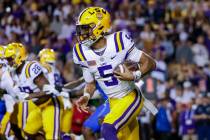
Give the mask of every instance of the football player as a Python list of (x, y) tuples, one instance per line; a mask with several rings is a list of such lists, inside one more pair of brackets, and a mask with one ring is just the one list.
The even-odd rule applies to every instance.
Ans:
[(5, 46), (0, 46), (0, 83), (0, 88), (4, 90), (5, 91), (3, 97), (6, 107), (6, 113), (3, 118), (1, 122), (1, 125), (0, 134), (6, 137), (6, 139), (11, 139), (15, 136), (11, 135), (11, 126), (12, 128), (14, 133), (18, 139), (23, 139), (23, 138), (19, 133), (21, 132), (19, 128), (18, 130), (18, 126), (16, 122), (15, 123), (11, 123), (10, 120), (13, 116), (12, 114), (14, 110), (14, 106), (17, 101), (19, 95), (20, 95), (15, 89), (14, 83), (8, 70), (7, 63), (5, 59), (4, 58), (4, 54)]
[[(56, 67), (55, 65), (56, 61), (56, 54), (53, 49), (52, 49), (46, 48), (48, 49), (42, 49), (39, 53), (39, 60), (44, 69), (43, 70), (43, 71), (50, 83), (50, 84), (62, 87), (63, 86), (62, 79), (61, 75), (59, 71)], [(62, 117), (62, 121), (61, 130), (63, 134), (68, 134), (70, 133), (72, 117), (72, 106), (70, 100), (71, 99), (67, 96), (61, 98), (64, 104), (64, 111)], [(62, 95), (62, 93), (60, 94)]]
[[(113, 33), (110, 33), (111, 27), (111, 22), (110, 15), (105, 9), (98, 7), (89, 7), (82, 11), (79, 16), (76, 26), (76, 30), (79, 42), (74, 48), (73, 53), (74, 62), (82, 67), (83, 71), (83, 76), (87, 84), (84, 91), (84, 95), (78, 99), (77, 104), (78, 108), (85, 111), (87, 110), (87, 105), (88, 101), (93, 94), (96, 88), (96, 80), (99, 85), (107, 95), (109, 99), (110, 111), (105, 117), (102, 124), (102, 136), (107, 140), (118, 140), (117, 133), (127, 127), (129, 128), (130, 134), (127, 139), (139, 139), (138, 127), (138, 123), (136, 118), (140, 111), (142, 107), (143, 103), (143, 99), (140, 93), (135, 90), (134, 82), (138, 80), (150, 72), (155, 68), (156, 64), (154, 60), (150, 56), (136, 48), (134, 43), (131, 37), (126, 33), (121, 31)], [(117, 66), (127, 60), (139, 63), (140, 67), (138, 71), (130, 72), (125, 66), (125, 70), (123, 73), (114, 71)]]
[[(43, 127), (45, 134), (46, 139), (60, 139), (60, 124), (62, 113), (63, 108), (62, 103), (59, 98), (51, 95), (58, 93), (58, 92), (49, 82), (44, 75), (42, 69), (41, 65), (36, 61), (26, 61), (27, 55), (24, 44), (18, 43), (11, 43), (7, 45), (5, 51), (4, 56), (7, 61), (11, 71), (13, 80), (17, 84), (20, 91), (24, 93), (28, 93), (28, 97), (25, 99), (33, 99), (31, 100), (35, 107), (31, 112), (27, 112), (29, 106), (23, 104), (23, 109), (26, 108), (26, 111), (18, 111), (18, 113), (21, 112), (25, 113), (25, 118), (27, 118), (27, 123), (23, 121), (18, 121), (25, 125), (23, 128), (25, 133), (30, 137), (32, 137), (37, 134), (39, 130)], [(36, 98), (39, 94), (43, 96), (40, 98)]]

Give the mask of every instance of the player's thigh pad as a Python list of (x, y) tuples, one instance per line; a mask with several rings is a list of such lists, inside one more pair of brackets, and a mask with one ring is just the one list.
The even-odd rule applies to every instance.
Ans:
[(18, 122), (18, 127), (24, 129), (26, 124), (27, 119), (31, 111), (32, 112), (34, 109), (39, 108), (30, 100), (26, 102), (19, 102), (18, 105), (18, 114), (17, 118)]
[(61, 126), (61, 131), (65, 133), (70, 133), (72, 123), (72, 119), (73, 111), (72, 109), (65, 109), (63, 112)]
[(11, 114), (7, 112), (6, 111), (5, 116), (4, 114), (2, 121), (1, 119), (0, 130), (0, 134), (2, 134), (8, 136), (9, 135), (10, 127), (10, 118)]
[(42, 127), (42, 116), (41, 109), (39, 108), (37, 108), (35, 109), (29, 113), (28, 118), (27, 116), (27, 121), (24, 128), (24, 131), (29, 134), (33, 134), (32, 135), (37, 133)]
[(63, 106), (61, 104), (60, 100), (57, 98), (52, 98), (51, 104), (50, 102), (49, 105), (42, 109), (42, 117), (43, 129), (45, 133), (45, 137), (47, 140), (52, 139), (58, 139), (60, 138), (61, 122), (63, 110)]
[(110, 104), (110, 111), (106, 116), (103, 123), (113, 124), (114, 126), (117, 130), (128, 124), (134, 119), (136, 119), (136, 117), (139, 113), (143, 105), (143, 100), (141, 96), (134, 90), (127, 95), (122, 98), (111, 99), (109, 100)]

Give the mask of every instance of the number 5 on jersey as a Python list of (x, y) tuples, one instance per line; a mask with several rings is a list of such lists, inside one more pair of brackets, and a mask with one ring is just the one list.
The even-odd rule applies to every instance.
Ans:
[(109, 77), (112, 79), (104, 81), (105, 85), (107, 86), (111, 86), (118, 85), (118, 81), (116, 77), (114, 77), (112, 67), (111, 65), (107, 65), (99, 67), (98, 66), (98, 70), (101, 77), (105, 78), (109, 78)]

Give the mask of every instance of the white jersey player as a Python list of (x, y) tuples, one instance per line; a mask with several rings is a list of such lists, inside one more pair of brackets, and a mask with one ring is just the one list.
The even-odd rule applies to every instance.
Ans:
[[(21, 123), (26, 125), (22, 127), (27, 135), (32, 138), (43, 128), (43, 130), (45, 133), (45, 139), (58, 139), (60, 136), (60, 121), (62, 113), (63, 106), (58, 98), (51, 95), (58, 92), (54, 87), (54, 85), (50, 85), (48, 81), (44, 75), (40, 64), (36, 61), (26, 61), (27, 55), (25, 48), (22, 43), (11, 43), (7, 45), (5, 51), (4, 56), (7, 61), (13, 72), (14, 80), (18, 86), (19, 90), (22, 92), (29, 93), (29, 95), (26, 99), (36, 98), (31, 103), (35, 106), (33, 110), (26, 115), (27, 123)], [(30, 110), (30, 105), (25, 107)], [(27, 101), (30, 102), (31, 100)]]
[[(77, 105), (80, 109), (85, 110), (87, 109), (86, 105), (87, 105), (89, 99), (93, 94), (96, 88), (96, 80), (99, 85), (109, 97), (110, 111), (105, 117), (102, 126), (102, 135), (105, 140), (118, 140), (117, 133), (121, 130), (127, 127), (131, 128), (128, 134), (127, 139), (139, 139), (138, 130), (138, 123), (136, 122), (136, 118), (140, 111), (143, 105), (143, 99), (141, 95), (136, 92), (135, 87), (134, 81), (138, 80), (155, 68), (155, 61), (149, 56), (136, 48), (132, 39), (127, 33), (121, 31), (110, 34), (111, 22), (110, 18), (110, 14), (104, 9), (100, 7), (89, 7), (82, 11), (79, 16), (76, 26), (76, 30), (79, 41), (79, 44), (76, 44), (74, 48), (73, 53), (74, 62), (82, 67), (83, 71), (83, 76), (87, 84), (85, 88), (84, 95), (77, 100)], [(125, 71), (123, 73), (115, 71), (115, 67), (127, 60), (138, 63), (140, 66), (139, 70), (131, 72), (125, 67)]]

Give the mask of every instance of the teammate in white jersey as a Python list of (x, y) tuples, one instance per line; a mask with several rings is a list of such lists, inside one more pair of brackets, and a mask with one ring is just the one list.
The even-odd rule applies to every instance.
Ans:
[[(5, 101), (6, 107), (6, 113), (3, 118), (0, 125), (1, 125), (0, 134), (4, 136), (8, 139), (12, 138), (14, 136), (12, 135), (11, 134), (11, 127), (17, 139), (23, 139), (21, 135), (20, 134), (20, 129), (18, 128), (17, 121), (16, 122), (12, 122), (10, 121), (15, 119), (12, 119), (17, 117), (18, 116), (13, 113), (15, 104), (16, 102), (17, 104), (18, 100), (23, 99), (23, 96), (25, 96), (26, 98), (27, 94), (26, 93), (22, 93), (17, 89), (13, 80), (8, 69), (7, 63), (5, 59), (4, 58), (4, 54), (5, 46), (0, 46), (0, 68), (0, 88), (6, 91), (3, 97)], [(22, 118), (24, 116), (20, 115), (19, 114), (18, 118)]]
[[(58, 92), (53, 85), (50, 85), (48, 81), (44, 75), (40, 64), (36, 61), (26, 61), (27, 55), (25, 48), (22, 44), (18, 43), (12, 43), (7, 45), (4, 55), (5, 59), (7, 60), (11, 70), (13, 79), (18, 86), (20, 91), (25, 93), (29, 93), (29, 95), (26, 99), (32, 98), (33, 102), (34, 108), (31, 112), (26, 113), (27, 123), (21, 123), (24, 124), (23, 128), (27, 135), (31, 137), (37, 134), (39, 130), (43, 129), (45, 133), (45, 139), (60, 139), (60, 123), (62, 114), (62, 110), (63, 106), (58, 98), (51, 95), (51, 93), (54, 94)], [(27, 106), (22, 105), (26, 108), (26, 109), (31, 106)], [(42, 97), (39, 96), (42, 95)], [(24, 112), (26, 111), (21, 111)]]
[[(77, 21), (76, 30), (79, 41), (79, 44), (76, 44), (74, 48), (73, 53), (74, 62), (82, 67), (83, 71), (83, 76), (87, 84), (85, 88), (84, 95), (77, 100), (77, 105), (80, 109), (85, 111), (87, 108), (87, 104), (89, 99), (93, 94), (96, 88), (95, 83), (97, 81), (99, 85), (109, 97), (110, 108), (110, 112), (105, 116), (102, 126), (102, 136), (107, 140), (118, 140), (117, 133), (122, 130), (128, 126), (129, 130), (131, 133), (127, 139), (132, 139), (138, 140), (138, 124), (136, 118), (140, 111), (142, 107), (143, 103), (143, 99), (139, 93), (135, 91), (134, 81), (138, 80), (148, 73), (154, 69), (156, 65), (154, 60), (148, 55), (141, 51), (136, 48), (132, 39), (127, 33), (122, 32), (118, 32), (110, 34), (111, 22), (109, 13), (105, 9), (98, 7), (89, 7), (82, 11), (79, 16)], [(114, 71), (115, 67), (127, 60), (135, 62), (140, 64), (139, 70), (132, 72), (125, 68), (125, 72), (123, 73), (118, 72)]]
[[(59, 71), (56, 67), (56, 54), (54, 50), (53, 49), (45, 48), (47, 49), (42, 49), (39, 53), (39, 60), (44, 69), (43, 70), (44, 73), (48, 79), (50, 83), (51, 84), (62, 87), (63, 86), (62, 79), (61, 75)], [(65, 93), (65, 98), (63, 95), (62, 99), (64, 106), (64, 111), (62, 117), (61, 127), (62, 137), (63, 137), (67, 134), (69, 134), (71, 129), (72, 114), (72, 106), (70, 100), (68, 92), (66, 95)], [(63, 91), (59, 94), (62, 96)]]

